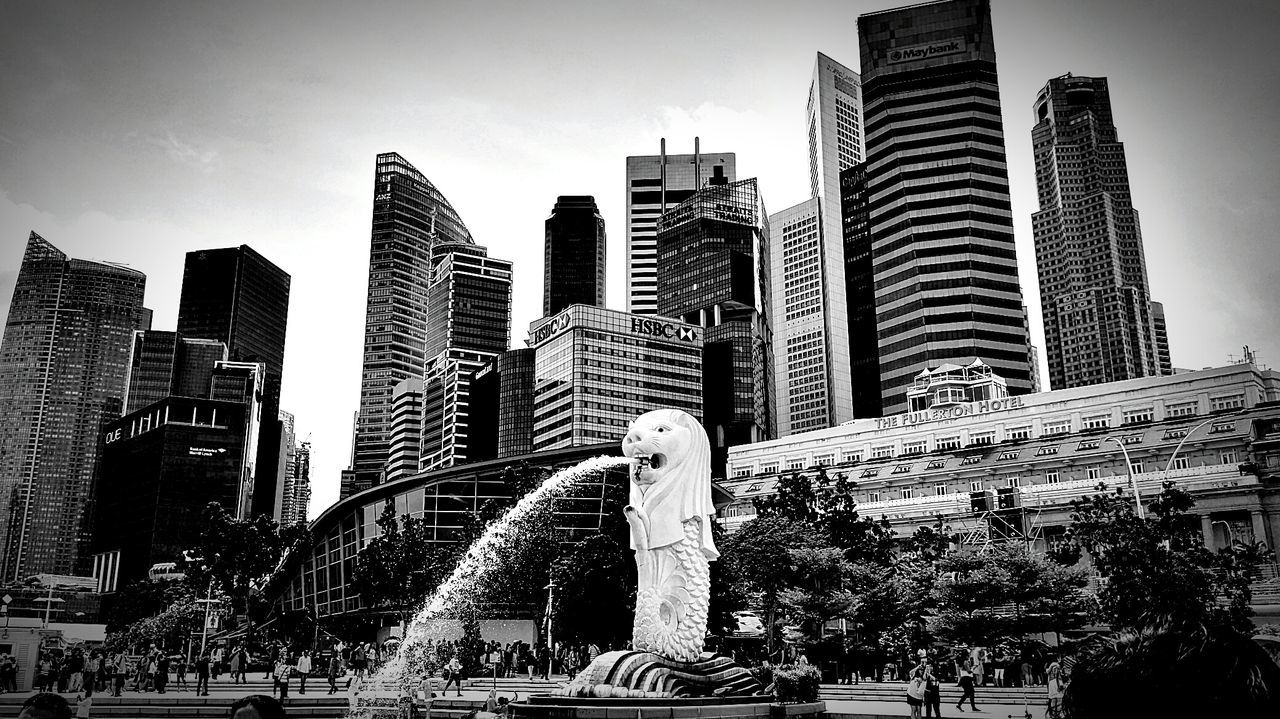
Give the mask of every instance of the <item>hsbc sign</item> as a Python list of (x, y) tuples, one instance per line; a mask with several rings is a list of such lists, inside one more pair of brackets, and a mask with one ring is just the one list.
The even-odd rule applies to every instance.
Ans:
[(570, 325), (571, 319), (569, 314), (565, 313), (553, 319), (535, 330), (532, 336), (532, 344), (536, 346), (545, 341)]
[(673, 323), (639, 317), (633, 317), (631, 321), (631, 331), (636, 334), (690, 342), (697, 341), (698, 337), (696, 328), (679, 325)]

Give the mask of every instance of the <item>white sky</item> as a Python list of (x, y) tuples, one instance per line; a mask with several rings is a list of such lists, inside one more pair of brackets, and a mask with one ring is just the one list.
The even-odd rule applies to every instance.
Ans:
[[(624, 157), (655, 153), (664, 135), (671, 153), (691, 152), (694, 134), (708, 152), (737, 152), (739, 177), (759, 177), (766, 205), (773, 212), (803, 200), (808, 191), (805, 101), (817, 50), (857, 69), (856, 15), (897, 6), (897, 1), (835, 2), (250, 3), (5, 3), (0, 29), (0, 313), (6, 313), (27, 233), (34, 229), (71, 256), (125, 262), (145, 272), (157, 330), (174, 328), (184, 253), (192, 249), (249, 244), (293, 275), (282, 404), (313, 443), (313, 517), (336, 499), (338, 473), (348, 462), (351, 414), (357, 408), (375, 153), (398, 150), (443, 190), (479, 242), (516, 266), (513, 341), (520, 346), (541, 307), (543, 222), (559, 194), (593, 194), (609, 232), (608, 306), (623, 308)], [(1154, 298), (1166, 304), (1175, 367), (1222, 365), (1246, 343), (1279, 365), (1277, 227), (1280, 74), (1274, 51), (1280, 2), (995, 1), (994, 22), (1021, 273), (1036, 344), (1044, 350), (1029, 217), (1037, 208), (1030, 150), (1031, 102), (1048, 78), (1067, 73), (1109, 76), (1116, 121), (1127, 151)]]

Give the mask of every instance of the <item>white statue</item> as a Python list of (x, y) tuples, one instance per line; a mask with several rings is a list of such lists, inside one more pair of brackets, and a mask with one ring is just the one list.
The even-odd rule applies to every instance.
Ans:
[(651, 411), (633, 420), (622, 444), (623, 454), (636, 461), (631, 473), (630, 504), (625, 508), (639, 576), (633, 634), (634, 650), (651, 652), (675, 661), (693, 662), (701, 656), (706, 631), (710, 588), (709, 563), (720, 556), (712, 538), (711, 519), (715, 512), (711, 494), (710, 447), (706, 431), (686, 412), (671, 409)]

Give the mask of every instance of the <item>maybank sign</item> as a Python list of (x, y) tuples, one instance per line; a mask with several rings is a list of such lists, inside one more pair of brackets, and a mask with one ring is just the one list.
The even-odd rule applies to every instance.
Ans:
[(1025, 407), (1023, 398), (1015, 396), (949, 406), (942, 408), (916, 411), (875, 419), (877, 430), (903, 427), (932, 422), (986, 414)]
[(967, 50), (967, 44), (965, 40), (960, 38), (946, 40), (903, 47), (890, 48), (887, 53), (887, 64), (893, 65), (898, 63), (923, 60), (938, 57), (962, 53)]

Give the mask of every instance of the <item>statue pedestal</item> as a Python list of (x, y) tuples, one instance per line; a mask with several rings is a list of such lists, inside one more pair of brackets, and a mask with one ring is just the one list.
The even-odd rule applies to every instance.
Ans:
[(511, 716), (529, 719), (692, 719), (704, 717), (710, 719), (819, 719), (826, 711), (825, 702), (784, 704), (773, 701), (771, 697), (638, 698), (581, 698), (545, 695), (533, 695), (526, 701), (511, 704)]
[(695, 697), (754, 697), (763, 693), (763, 688), (749, 672), (725, 656), (705, 652), (694, 662), (675, 661), (650, 652), (630, 651), (612, 651), (600, 655), (558, 694), (579, 698), (622, 698), (641, 699)]

